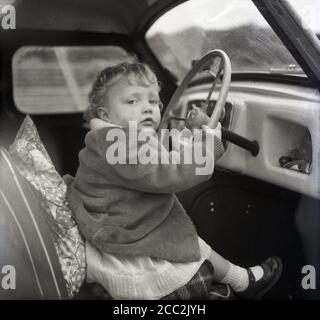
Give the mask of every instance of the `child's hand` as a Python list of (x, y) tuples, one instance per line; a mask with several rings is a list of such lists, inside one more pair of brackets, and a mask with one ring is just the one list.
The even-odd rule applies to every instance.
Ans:
[(186, 121), (186, 127), (193, 131), (195, 129), (199, 129), (203, 127), (201, 126), (208, 124), (210, 120), (206, 112), (207, 112), (207, 106), (203, 103), (200, 108), (196, 107), (193, 103), (192, 108), (188, 113)]
[(190, 129), (185, 128), (179, 132), (179, 134), (171, 136), (172, 148), (172, 150), (176, 151), (180, 151), (181, 148), (185, 145), (192, 143), (192, 139), (193, 135)]
[(222, 136), (221, 129), (221, 124), (219, 121), (215, 129), (212, 129), (207, 126), (208, 125), (204, 125), (203, 124), (202, 129), (209, 132), (213, 134), (218, 138), (219, 138), (220, 141)]

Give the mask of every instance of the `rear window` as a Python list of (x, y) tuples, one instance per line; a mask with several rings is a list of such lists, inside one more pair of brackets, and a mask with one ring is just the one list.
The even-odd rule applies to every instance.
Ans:
[(88, 105), (88, 94), (95, 79), (98, 72), (104, 68), (118, 63), (126, 57), (127, 53), (121, 48), (113, 46), (104, 46), (50, 47), (29, 46), (18, 49), (13, 58), (13, 80), (14, 100), (17, 107), (22, 113), (35, 114), (75, 113), (84, 111)]

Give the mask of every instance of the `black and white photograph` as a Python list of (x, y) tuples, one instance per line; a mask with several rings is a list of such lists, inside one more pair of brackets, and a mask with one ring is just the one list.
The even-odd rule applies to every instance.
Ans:
[(227, 300), (302, 301), (320, 299), (320, 1), (314, 0), (0, 0), (0, 278), (0, 300), (102, 300), (108, 305), (107, 316), (129, 317), (185, 316), (191, 318), (208, 315), (208, 308)]

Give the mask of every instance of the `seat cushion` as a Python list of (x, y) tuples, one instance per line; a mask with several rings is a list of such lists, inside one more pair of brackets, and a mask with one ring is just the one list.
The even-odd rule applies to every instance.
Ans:
[(23, 122), (14, 141), (9, 150), (11, 156), (19, 171), (38, 193), (40, 197), (40, 203), (44, 210), (46, 219), (48, 223), (55, 248), (57, 252), (69, 295), (72, 296), (78, 292), (85, 279), (86, 273), (85, 244), (83, 239), (80, 234), (70, 208), (66, 199), (66, 184), (55, 168), (44, 146), (41, 141), (36, 128), (31, 118), (28, 115)]

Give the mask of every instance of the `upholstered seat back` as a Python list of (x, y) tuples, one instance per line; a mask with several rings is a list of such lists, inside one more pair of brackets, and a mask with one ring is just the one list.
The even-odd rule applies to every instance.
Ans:
[[(28, 183), (19, 173), (12, 161), (10, 156), (6, 150), (0, 147), (0, 299), (62, 299), (68, 297), (65, 282), (62, 274), (57, 255), (45, 218), (42, 207), (40, 205), (37, 195)], [(11, 282), (10, 276), (15, 278), (15, 284)], [(11, 270), (15, 270), (15, 274), (9, 274)]]

